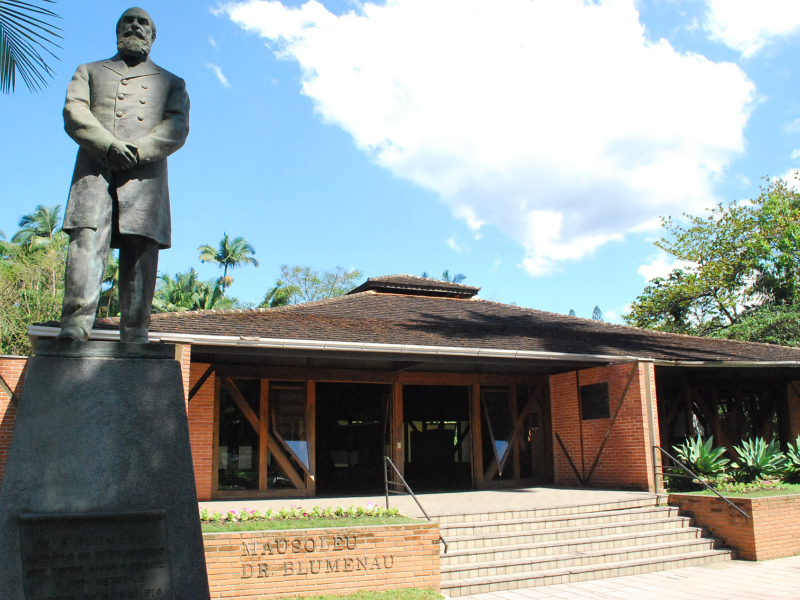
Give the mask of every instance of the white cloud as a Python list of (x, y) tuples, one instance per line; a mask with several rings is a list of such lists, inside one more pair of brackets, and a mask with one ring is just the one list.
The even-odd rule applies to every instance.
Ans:
[(708, 8), (706, 15), (705, 28), (713, 39), (719, 41), (740, 52), (746, 57), (750, 57), (770, 43), (800, 31), (800, 2), (792, 0), (706, 0)]
[(458, 242), (455, 234), (446, 240), (447, 246), (453, 250), (459, 253), (469, 249), (465, 244)]
[(745, 175), (740, 173), (735, 175), (735, 178), (739, 184), (740, 187), (747, 187), (751, 186), (752, 182), (751, 182), (750, 178)]
[(206, 66), (214, 72), (221, 84), (225, 87), (230, 87), (230, 83), (223, 73), (221, 67), (217, 65), (211, 63), (207, 63)]
[(640, 265), (636, 271), (648, 281), (658, 277), (666, 278), (674, 269), (685, 269), (694, 265), (694, 263), (677, 259), (671, 259), (667, 254), (662, 252), (657, 258), (651, 260), (649, 264)]
[(282, 58), (296, 60), (303, 70), (303, 93), (311, 98), (322, 121), (341, 126), (373, 161), (401, 177), (437, 192), (442, 200), (475, 231), (491, 224), (525, 248), (524, 266), (532, 274), (550, 273), (560, 261), (580, 258), (631, 231), (652, 227), (657, 216), (698, 210), (715, 202), (713, 187), (726, 165), (744, 149), (743, 133), (755, 88), (739, 67), (677, 52), (665, 41), (648, 41), (632, 0), (424, 0), (390, 0), (384, 5), (365, 3), (356, 11), (336, 17), (315, 0), (291, 9), (274, 0), (249, 0), (228, 5), (222, 10), (245, 29), (262, 35)]
[(800, 158), (800, 149), (796, 149), (791, 153), (790, 158), (795, 159)]
[(782, 124), (781, 128), (783, 132), (788, 133), (800, 133), (800, 118), (799, 118), (789, 122)]
[(208, 38), (209, 42), (212, 46), (216, 48), (217, 47), (217, 43), (213, 38), (209, 36)]
[(789, 170), (779, 178), (784, 180), (789, 188), (795, 191), (800, 192), (800, 179), (798, 179), (798, 169), (794, 168)]

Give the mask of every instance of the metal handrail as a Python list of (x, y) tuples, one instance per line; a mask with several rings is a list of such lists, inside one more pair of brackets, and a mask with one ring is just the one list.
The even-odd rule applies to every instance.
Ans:
[[(698, 481), (702, 485), (744, 516), (749, 523), (750, 517), (748, 514), (710, 486), (684, 464), (660, 446), (653, 446), (653, 459), (654, 481), (657, 482), (658, 474), (658, 464), (656, 450), (660, 451), (690, 475), (670, 474), (670, 476), (676, 477), (687, 478)], [(664, 469), (669, 468), (671, 469), (675, 467), (667, 467), (661, 466), (662, 471), (661, 474), (662, 478), (665, 476)]]
[[(388, 456), (384, 456), (384, 477), (386, 504), (386, 509), (389, 510), (389, 494), (403, 495), (408, 494), (412, 497), (423, 514), (429, 522), (434, 522), (422, 506), (418, 499), (392, 461)], [(389, 467), (393, 470), (399, 478), (400, 482), (390, 480), (389, 475), (390, 472)], [(439, 533), (439, 539), (444, 546), (445, 554), (448, 552), (448, 545), (444, 538)], [(406, 491), (401, 491), (390, 489), (389, 485), (400, 486), (404, 487)]]

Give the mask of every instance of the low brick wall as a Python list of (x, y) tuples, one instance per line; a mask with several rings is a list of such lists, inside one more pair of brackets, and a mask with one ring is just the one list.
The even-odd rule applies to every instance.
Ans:
[(712, 535), (723, 539), (727, 545), (738, 550), (739, 558), (749, 560), (764, 560), (795, 555), (800, 553), (800, 494), (749, 498), (729, 498), (733, 503), (751, 516), (749, 522), (737, 511), (715, 496), (702, 496), (690, 494), (669, 494), (669, 504), (679, 507), (686, 514), (693, 517), (698, 525), (708, 527)]
[(212, 599), (233, 598), (266, 598), (326, 594), (347, 594), (357, 590), (384, 590), (402, 588), (440, 588), (440, 560), (438, 524), (425, 522), (398, 525), (204, 534), (206, 560)]

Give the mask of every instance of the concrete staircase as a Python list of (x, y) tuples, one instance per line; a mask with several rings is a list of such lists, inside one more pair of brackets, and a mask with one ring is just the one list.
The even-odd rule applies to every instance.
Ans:
[(679, 516), (677, 508), (666, 506), (666, 496), (654, 496), (650, 498), (546, 509), (435, 516), (449, 550), (441, 555), (442, 593), (450, 597), (651, 572), (728, 560), (732, 558), (732, 550), (723, 548), (721, 541), (707, 536), (707, 531), (692, 525), (691, 519)]

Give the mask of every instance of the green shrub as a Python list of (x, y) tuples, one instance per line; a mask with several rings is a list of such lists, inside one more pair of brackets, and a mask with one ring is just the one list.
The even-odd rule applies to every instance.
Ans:
[(739, 458), (739, 462), (732, 464), (735, 478), (741, 481), (748, 482), (782, 474), (786, 460), (784, 454), (780, 451), (776, 439), (767, 444), (763, 438), (759, 437), (754, 440), (743, 441), (741, 446), (735, 446), (734, 449)]
[(800, 482), (800, 435), (798, 435), (794, 444), (790, 443), (788, 445), (786, 456), (786, 464), (784, 472), (784, 480), (792, 482)]
[(704, 443), (699, 435), (696, 439), (687, 439), (684, 443), (679, 446), (674, 446), (677, 456), (686, 466), (697, 474), (703, 476), (712, 477), (724, 473), (727, 466), (730, 461), (722, 456), (726, 449), (723, 447), (713, 447), (713, 436), (710, 436)]

